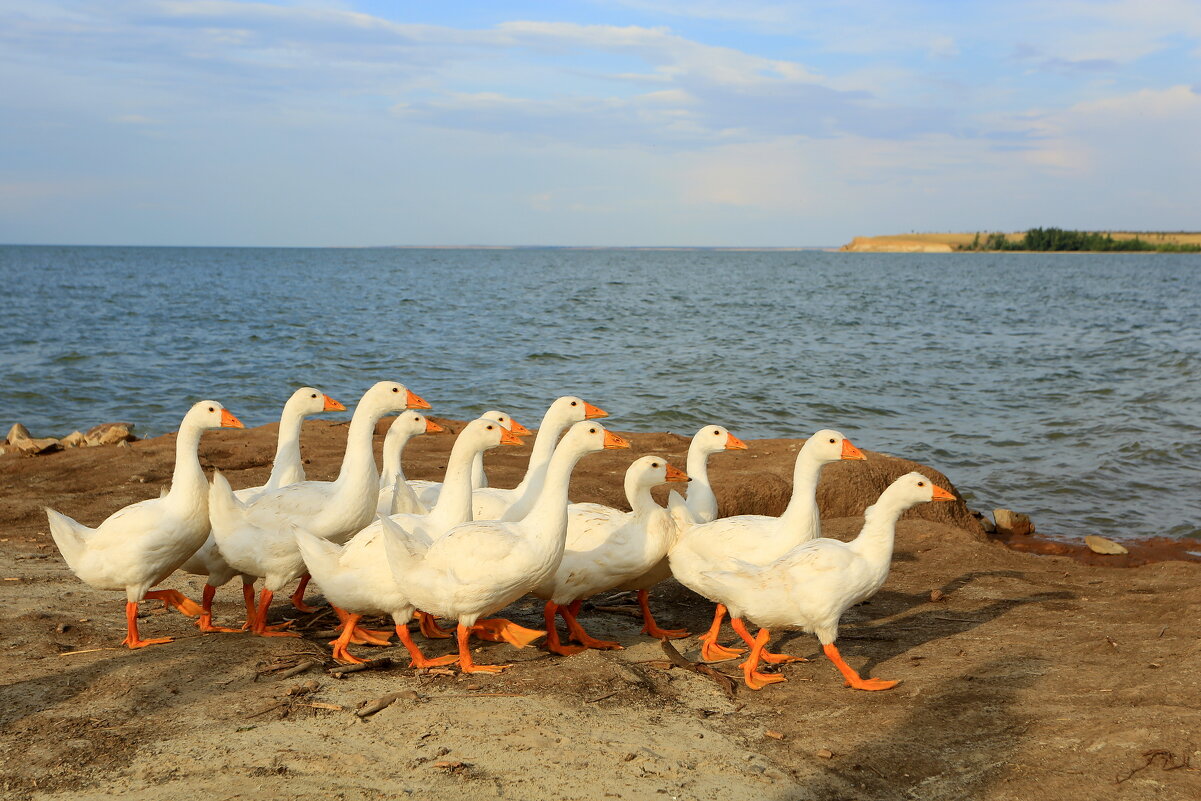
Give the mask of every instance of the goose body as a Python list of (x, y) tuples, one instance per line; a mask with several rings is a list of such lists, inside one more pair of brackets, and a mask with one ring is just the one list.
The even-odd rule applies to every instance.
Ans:
[(421, 502), (404, 476), (402, 464), (403, 449), (412, 438), (425, 434), (443, 432), (443, 428), (415, 410), (407, 410), (398, 416), (391, 424), (385, 437), (382, 453), (382, 467), (380, 475), (376, 513), (380, 515), (399, 513), (426, 514), (430, 508)]
[[(325, 412), (346, 410), (344, 405), (312, 387), (301, 387), (293, 393), (283, 407), (279, 424), (276, 450), (270, 475), (265, 485), (237, 490), (233, 494), (240, 502), (246, 503), (264, 491), (288, 485), (305, 479), (300, 447), (301, 428), (306, 417)], [(239, 572), (228, 564), (222, 555), (210, 530), (204, 543), (179, 569), (189, 574), (207, 576), (202, 603), (202, 612), (197, 626), (203, 631), (236, 631), (212, 625), (211, 612), (215, 589), (229, 582)], [(253, 584), (253, 577), (244, 577), (244, 584)], [(248, 618), (252, 608), (248, 604)]]
[(383, 381), (368, 390), (357, 405), (347, 434), (347, 445), (339, 475), (335, 481), (305, 481), (261, 493), (245, 505), (234, 496), (224, 476), (216, 473), (209, 494), (209, 512), (216, 544), (229, 565), (241, 574), (265, 579), (252, 629), (256, 634), (266, 634), (266, 610), (274, 593), (306, 571), (291, 526), (298, 522), (317, 537), (341, 543), (373, 518), (378, 497), (378, 480), (372, 442), (375, 423), (386, 414), (410, 408), (429, 408), (428, 404), (399, 383)]
[[(411, 508), (393, 508), (390, 513), (408, 512), (413, 513), (425, 513), (418, 510), (424, 509), (428, 511), (436, 505), (443, 483), (425, 480), (409, 480), (407, 484), (409, 489), (418, 502)], [(531, 431), (519, 423), (506, 413), (498, 410), (491, 410), (482, 414), (479, 419), (486, 419), (497, 422), (516, 437), (531, 435)], [(471, 484), (473, 491), (488, 486), (483, 464), (483, 451), (476, 454), (471, 466)]]
[[(411, 644), (405, 625), (415, 612), (402, 585), (396, 582), (389, 567), (383, 539), (386, 535), (402, 538), (406, 546), (423, 552), (444, 532), (471, 519), (471, 463), (478, 452), (504, 444), (519, 445), (521, 441), (494, 420), (480, 419), (468, 424), (457, 437), (448, 463), (446, 487), (433, 511), (425, 516), (402, 514), (381, 517), (352, 537), (344, 547), (315, 536), (298, 524), (294, 529), (297, 544), (308, 570), (333, 605), (355, 616), (366, 614), (392, 614), (399, 635), (412, 654), (414, 665), (427, 666), (428, 661)], [(346, 651), (353, 623), (343, 628), (343, 635), (334, 644), (334, 656), (341, 662), (361, 662)]]
[[(503, 666), (473, 664), (467, 644), (468, 635), (482, 616), (496, 612), (549, 579), (558, 566), (563, 554), (568, 523), (567, 492), (572, 468), (585, 454), (607, 448), (628, 448), (628, 443), (592, 421), (575, 423), (555, 448), (546, 472), (545, 481), (530, 512), (520, 521), (476, 520), (453, 527), (423, 552), (391, 538), (384, 537), (388, 558), (398, 583), (403, 585), (414, 605), (427, 612), (458, 621), (457, 632), (461, 668), (464, 672), (497, 671)], [(542, 632), (529, 632), (535, 637)]]
[(574, 423), (607, 416), (606, 412), (575, 396), (565, 396), (557, 399), (548, 408), (537, 431), (526, 474), (518, 485), (511, 489), (484, 487), (473, 493), (473, 515), (476, 520), (492, 520), (496, 519), (519, 520), (529, 512), (540, 495), (550, 461), (561, 433)]
[[(863, 454), (838, 431), (820, 430), (808, 439), (800, 449), (794, 467), (793, 490), (789, 505), (779, 517), (759, 515), (740, 515), (703, 522), (696, 521), (690, 510), (675, 508), (684, 530), (669, 554), (670, 571), (681, 583), (710, 600), (715, 600), (719, 590), (710, 577), (712, 571), (728, 570), (735, 562), (760, 565), (769, 563), (798, 545), (820, 536), (820, 520), (816, 499), (816, 491), (821, 469), (825, 464), (842, 459), (864, 460)], [(719, 601), (713, 623), (701, 640), (703, 658), (712, 661), (732, 658), (741, 652), (719, 645), (717, 640), (725, 610)]]
[(153, 591), (149, 590), (181, 566), (204, 542), (208, 532), (207, 481), (198, 459), (198, 447), (202, 431), (222, 427), (244, 427), (235, 417), (216, 401), (202, 401), (192, 406), (182, 420), (176, 441), (176, 461), (170, 489), (163, 497), (137, 502), (115, 512), (94, 529), (54, 510), (46, 509), (52, 537), (71, 570), (88, 585), (100, 590), (123, 590), (126, 594), (127, 637), (123, 643), (133, 648), (170, 641), (170, 637), (143, 641), (139, 636), (136, 621), (136, 603), (145, 598), (154, 598), (194, 616), (199, 614), (201, 608), (175, 591)]
[[(718, 515), (718, 503), (707, 473), (709, 455), (726, 450), (745, 450), (747, 445), (721, 425), (710, 425), (701, 428), (691, 440), (687, 454), (686, 471), (689, 478), (685, 500), (674, 489), (669, 493), (668, 510), (674, 510), (673, 519), (685, 519), (685, 524), (712, 522)], [(672, 576), (667, 555), (660, 560), (645, 573), (614, 588), (619, 590), (636, 591), (643, 620), (642, 632), (659, 639), (684, 637), (688, 635), (687, 629), (666, 630), (659, 627), (654, 618), (649, 605), (649, 589)]]
[(568, 507), (568, 522), (564, 553), (557, 568), (549, 579), (533, 590), (535, 595), (548, 601), (544, 610), (550, 651), (566, 655), (580, 649), (560, 644), (554, 621), (556, 614), (563, 616), (573, 637), (587, 647), (607, 649), (621, 647), (616, 643), (595, 640), (584, 633), (569, 605), (621, 585), (645, 574), (650, 568), (663, 560), (676, 535), (677, 526), (669, 512), (654, 501), (650, 492), (652, 487), (671, 481), (688, 481), (689, 477), (657, 456), (645, 456), (633, 462), (626, 471), (624, 485), (631, 512), (624, 512), (596, 504), (573, 504)]
[(706, 572), (717, 601), (727, 607), (741, 634), (745, 629), (740, 620), (747, 619), (763, 627), (751, 643), (752, 653), (742, 667), (748, 685), (754, 689), (785, 678), (778, 674), (760, 674), (755, 670), (769, 636), (767, 629), (782, 626), (798, 627), (816, 635), (824, 650), (843, 675), (848, 686), (868, 690), (888, 689), (898, 683), (862, 678), (841, 659), (834, 644), (838, 631), (838, 621), (846, 609), (872, 596), (886, 581), (892, 556), (896, 522), (904, 511), (921, 502), (955, 500), (955, 496), (915, 471), (897, 478), (864, 513), (864, 524), (858, 536), (849, 543), (820, 537), (800, 544), (766, 564), (758, 565), (734, 560), (729, 568)]

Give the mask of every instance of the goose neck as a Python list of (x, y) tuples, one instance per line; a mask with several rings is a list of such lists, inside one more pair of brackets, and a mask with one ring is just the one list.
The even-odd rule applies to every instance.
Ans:
[(786, 528), (797, 530), (808, 539), (820, 536), (820, 518), (816, 500), (816, 492), (823, 463), (810, 458), (803, 450), (798, 456), (794, 466), (792, 495), (788, 504), (780, 519)]
[(547, 469), (543, 485), (530, 511), (521, 521), (525, 526), (533, 531), (535, 536), (552, 536), (557, 533), (560, 540), (565, 536), (567, 519), (568, 494), (571, 474), (574, 467), (584, 453), (580, 451), (560, 447), (555, 450)]
[(851, 546), (858, 554), (875, 562), (886, 564), (890, 562), (895, 540), (895, 525), (908, 506), (888, 497), (886, 493), (881, 495), (877, 503), (867, 508), (864, 513), (864, 524), (858, 536), (851, 542)]
[(193, 424), (184, 422), (181, 426), (177, 435), (175, 464), (168, 499), (175, 504), (183, 503), (192, 504), (207, 498), (207, 481), (199, 460), (198, 449), (203, 429)]
[(435, 506), (429, 514), (430, 522), (440, 529), (445, 529), (472, 519), (472, 464), (476, 456), (482, 453), (477, 442), (469, 442), (461, 433), (453, 445), (448, 460), (442, 488)]
[(285, 408), (280, 420), (277, 439), (277, 444), (272, 469), (271, 482), (278, 483), (277, 479), (286, 470), (300, 464), (301, 460), (300, 442), (301, 430), (304, 419), (303, 415)]

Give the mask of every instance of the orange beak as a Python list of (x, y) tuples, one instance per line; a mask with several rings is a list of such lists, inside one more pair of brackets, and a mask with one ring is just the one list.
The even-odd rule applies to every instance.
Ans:
[(510, 417), (511, 426), (509, 430), (515, 436), (531, 436), (532, 432), (527, 428)]
[(338, 411), (346, 411), (346, 406), (327, 395), (323, 394), (324, 402), (323, 412)]
[(426, 424), (425, 433), (440, 433), (445, 431), (444, 428), (431, 420), (427, 419)]
[(867, 458), (857, 447), (852, 444), (850, 440), (844, 438), (842, 445), (841, 459), (846, 460), (866, 460)]
[(221, 426), (231, 428), (244, 428), (243, 423), (231, 413), (227, 410), (223, 409), (221, 413)]
[(666, 467), (666, 482), (687, 482), (691, 480), (687, 474), (671, 465), (669, 463)]
[(506, 430), (503, 426), (499, 426), (501, 430), (501, 435), (500, 444), (505, 445), (515, 445), (520, 446), (524, 444), (522, 440), (518, 438), (516, 434), (509, 430)]
[(953, 501), (958, 500), (957, 497), (948, 491), (936, 485), (931, 484), (933, 493), (932, 497), (932, 501)]
[(621, 437), (605, 429), (603, 447), (606, 449), (621, 449), (630, 447), (630, 443)]
[(725, 449), (747, 449), (747, 445), (743, 441), (731, 434), (728, 434), (727, 440), (725, 444)]
[(428, 409), (433, 408), (427, 402), (410, 390), (406, 389), (407, 395), (407, 408), (414, 409)]
[(596, 418), (607, 417), (608, 413), (601, 409), (585, 401), (584, 403), (585, 419), (592, 419)]

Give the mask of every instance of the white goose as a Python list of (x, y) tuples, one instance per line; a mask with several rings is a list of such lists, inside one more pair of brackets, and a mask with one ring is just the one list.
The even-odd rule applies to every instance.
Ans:
[[(325, 412), (346, 410), (344, 405), (312, 387), (301, 387), (294, 392), (283, 407), (278, 430), (277, 446), (270, 476), (265, 485), (237, 490), (233, 495), (245, 504), (263, 491), (288, 485), (305, 479), (300, 447), (301, 428), (305, 417)], [(207, 576), (202, 598), (202, 612), (197, 622), (198, 628), (203, 632), (232, 632), (241, 630), (212, 625), (212, 605), (216, 589), (231, 580), (237, 573), (223, 558), (210, 531), (203, 545), (179, 569), (194, 575)], [(244, 577), (243, 594), (247, 610), (247, 625), (254, 613), (253, 577)], [(313, 611), (303, 605), (304, 580), (291, 601), (301, 611)]]
[[(391, 514), (404, 512), (421, 513), (420, 509), (430, 510), (437, 502), (443, 483), (425, 480), (410, 480), (406, 483), (416, 498), (418, 505), (411, 509), (403, 508), (392, 509)], [(504, 412), (497, 410), (491, 410), (482, 414), (479, 419), (488, 419), (499, 423), (517, 437), (529, 436), (533, 433)], [(477, 453), (471, 467), (471, 485), (473, 490), (487, 487), (487, 480), (483, 464), (483, 451)]]
[[(689, 525), (690, 515), (676, 514), (684, 529), (668, 556), (672, 575), (691, 589), (712, 600), (710, 580), (705, 578), (706, 571), (726, 569), (733, 560), (762, 565), (770, 562), (797, 545), (820, 536), (820, 518), (816, 500), (816, 491), (821, 469), (825, 464), (842, 459), (865, 460), (864, 454), (838, 431), (820, 430), (807, 440), (798, 454), (794, 467), (792, 497), (781, 516), (742, 515)], [(742, 653), (742, 649), (725, 648), (717, 642), (726, 609), (719, 601), (710, 630), (700, 637), (702, 659), (710, 661), (730, 660)], [(786, 659), (774, 654), (764, 654), (765, 660)]]
[(863, 678), (843, 660), (834, 644), (841, 615), (847, 609), (873, 595), (887, 579), (893, 550), (896, 522), (904, 511), (922, 502), (956, 500), (954, 495), (913, 471), (895, 480), (864, 513), (864, 524), (858, 536), (849, 543), (823, 537), (801, 544), (764, 566), (735, 561), (733, 569), (708, 571), (709, 586), (716, 588), (718, 600), (728, 607), (734, 624), (744, 632), (743, 617), (763, 627), (753, 639), (751, 653), (741, 666), (747, 685), (753, 689), (785, 680), (784, 675), (759, 673), (756, 668), (770, 637), (769, 627), (796, 626), (816, 635), (825, 653), (844, 677), (846, 686), (863, 690), (886, 690), (899, 682)]
[(304, 565), (291, 530), (292, 523), (301, 522), (318, 537), (342, 542), (372, 519), (378, 494), (378, 480), (372, 442), (375, 424), (384, 415), (410, 408), (430, 408), (427, 403), (397, 382), (379, 382), (365, 393), (354, 411), (348, 432), (346, 450), (338, 478), (334, 482), (304, 481), (260, 494), (246, 505), (236, 499), (223, 475), (216, 473), (209, 494), (209, 514), (218, 548), (232, 568), (246, 576), (264, 577), (264, 583), (250, 631), (261, 636), (283, 636), (288, 633), (270, 631), (266, 624), (267, 609), (275, 592), (304, 572)]
[(363, 614), (392, 614), (398, 635), (409, 650), (415, 667), (427, 667), (454, 661), (454, 657), (431, 661), (425, 658), (413, 643), (406, 626), (415, 611), (401, 586), (394, 580), (384, 550), (384, 528), (408, 541), (409, 546), (424, 552), (437, 537), (454, 526), (471, 519), (471, 466), (475, 455), (502, 444), (519, 445), (521, 441), (495, 420), (479, 419), (469, 423), (456, 438), (448, 463), (445, 489), (440, 495), (434, 510), (427, 516), (401, 514), (381, 518), (358, 533), (343, 547), (314, 536), (298, 525), (294, 530), (298, 546), (308, 568), (332, 605), (348, 612), (348, 621), (338, 639), (333, 642), (333, 658), (344, 663), (362, 662), (347, 651), (355, 627)]
[(477, 520), (454, 527), (422, 553), (402, 538), (384, 535), (385, 549), (397, 580), (415, 606), (440, 617), (456, 619), (460, 669), (464, 672), (499, 672), (509, 665), (476, 665), (472, 659), (467, 640), (472, 629), (500, 634), (512, 642), (526, 635), (531, 641), (545, 633), (522, 628), (506, 621), (479, 621), (480, 616), (494, 613), (546, 581), (553, 574), (562, 558), (567, 528), (567, 494), (572, 468), (585, 454), (607, 448), (627, 448), (630, 444), (592, 421), (574, 424), (554, 449), (541, 492), (528, 515), (520, 521)]
[[(689, 476), (657, 456), (644, 456), (632, 463), (625, 473), (624, 488), (632, 510), (626, 513), (596, 504), (573, 504), (568, 507), (568, 524), (565, 548), (560, 564), (551, 577), (533, 590), (533, 594), (547, 601), (544, 611), (548, 649), (553, 653), (568, 655), (588, 648), (621, 649), (619, 643), (596, 640), (587, 634), (577, 620), (572, 604), (646, 574), (651, 567), (663, 560), (677, 533), (677, 527), (669, 512), (655, 502), (651, 495), (651, 488), (663, 483), (689, 481)], [(572, 638), (582, 644), (578, 647), (561, 644), (555, 625), (555, 614), (563, 616)]]
[(390, 426), (385, 437), (382, 453), (382, 464), (376, 513), (382, 515), (401, 513), (427, 514), (429, 509), (417, 499), (403, 473), (402, 458), (404, 448), (412, 438), (429, 433), (438, 433), (446, 430), (415, 410), (408, 410), (397, 417)]
[(516, 488), (508, 489), (485, 487), (476, 491), (473, 496), (473, 515), (476, 520), (502, 519), (519, 520), (530, 511), (538, 497), (544, 482), (548, 465), (560, 435), (568, 426), (584, 420), (605, 417), (607, 413), (575, 396), (563, 396), (552, 403), (545, 414), (537, 431), (526, 474)]
[(208, 400), (194, 404), (182, 420), (177, 436), (175, 466), (169, 492), (159, 498), (138, 502), (118, 510), (94, 529), (46, 507), (51, 535), (69, 567), (82, 581), (100, 590), (125, 590), (127, 631), (123, 644), (133, 649), (172, 641), (170, 637), (141, 640), (137, 624), (137, 603), (144, 599), (159, 600), (193, 617), (200, 614), (201, 608), (175, 590), (149, 590), (173, 572), (203, 544), (208, 532), (207, 481), (197, 455), (202, 431), (222, 427), (243, 427), (236, 417), (215, 401)]
[[(746, 444), (719, 424), (701, 427), (691, 440), (687, 455), (686, 472), (690, 480), (686, 492), (686, 501), (673, 489), (669, 494), (668, 509), (680, 506), (687, 513), (686, 520), (693, 522), (710, 522), (717, 518), (718, 504), (707, 473), (707, 463), (710, 455), (726, 450), (747, 449)], [(666, 555), (651, 570), (635, 579), (614, 588), (620, 590), (637, 591), (637, 597), (643, 620), (642, 632), (657, 639), (667, 638), (674, 639), (689, 636), (686, 629), (663, 629), (656, 623), (649, 605), (649, 589), (672, 576)]]

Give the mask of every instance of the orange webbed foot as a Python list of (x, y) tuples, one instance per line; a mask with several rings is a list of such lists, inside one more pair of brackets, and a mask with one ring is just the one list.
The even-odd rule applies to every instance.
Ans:
[(786, 654), (763, 651), (760, 656), (763, 661), (772, 664), (786, 664), (796, 662), (806, 662), (811, 661), (804, 657), (799, 657)]
[(787, 680), (782, 674), (774, 673), (769, 674), (760, 672), (753, 670), (744, 670), (744, 679), (747, 686), (753, 690), (759, 690), (771, 684), (783, 682)]
[(657, 639), (678, 639), (690, 636), (690, 632), (685, 629), (663, 629), (655, 625), (644, 625), (641, 630), (642, 633)]
[(900, 680), (887, 680), (872, 678), (867, 679), (859, 678), (858, 681), (848, 680), (844, 681), (844, 686), (859, 690), (872, 691), (879, 691), (891, 689), (899, 684)]
[(482, 665), (474, 663), (468, 666), (460, 666), (461, 673), (480, 673), (497, 674), (513, 666), (512, 664), (496, 665)]
[(206, 614), (202, 614), (197, 623), (198, 630), (204, 633), (241, 633), (244, 628), (233, 628), (214, 625), (212, 622), (211, 615)]
[(158, 600), (162, 602), (165, 609), (174, 608), (183, 614), (190, 617), (200, 617), (204, 611), (202, 607), (179, 592), (174, 590), (152, 590), (145, 593), (144, 598), (148, 600)]
[(422, 657), (420, 660), (415, 658), (410, 658), (410, 667), (422, 669), (427, 668), (446, 666), (457, 663), (459, 659), (458, 655), (454, 654), (450, 654), (434, 658)]
[(520, 648), (528, 647), (547, 634), (544, 630), (526, 628), (503, 618), (478, 620), (475, 625), (471, 627), (471, 632), (481, 639), (497, 642), (503, 641)]
[(135, 649), (159, 644), (163, 644), (173, 642), (173, 637), (167, 637), (148, 639), (138, 639), (134, 640), (127, 636), (121, 644), (127, 646), (131, 649)]
[(415, 614), (418, 621), (419, 629), (425, 638), (434, 639), (448, 639), (453, 637), (452, 633), (443, 629), (438, 625), (434, 616), (418, 610)]
[(733, 660), (743, 655), (746, 651), (745, 649), (722, 646), (714, 640), (705, 640), (702, 642), (701, 653), (702, 660), (706, 662), (719, 662)]

